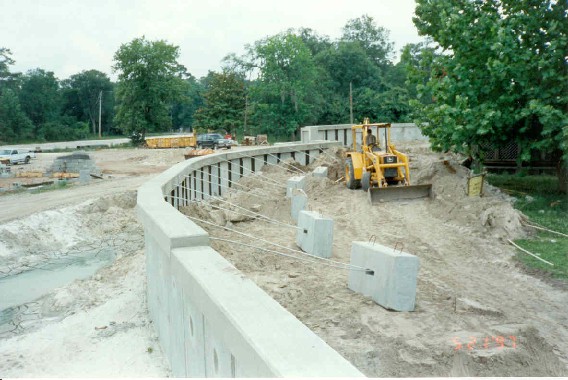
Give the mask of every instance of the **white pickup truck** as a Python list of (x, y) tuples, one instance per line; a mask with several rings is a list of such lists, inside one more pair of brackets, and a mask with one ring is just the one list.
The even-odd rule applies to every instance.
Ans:
[(29, 163), (32, 158), (35, 158), (35, 153), (27, 149), (7, 148), (0, 150), (0, 163), (9, 164), (13, 165), (20, 163)]

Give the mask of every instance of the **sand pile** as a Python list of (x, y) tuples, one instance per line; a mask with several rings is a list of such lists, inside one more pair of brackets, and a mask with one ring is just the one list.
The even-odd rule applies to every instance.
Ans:
[(334, 147), (325, 151), (325, 153), (318, 156), (314, 162), (311, 167), (323, 166), (328, 168), (328, 178), (333, 181), (335, 181), (345, 176), (345, 155), (346, 149), (341, 147)]
[(439, 217), (444, 217), (456, 223), (474, 228), (481, 233), (488, 234), (495, 238), (506, 239), (515, 239), (526, 237), (529, 232), (521, 224), (528, 219), (519, 211), (514, 208), (512, 198), (486, 183), (484, 185), (484, 192), (482, 197), (467, 197), (467, 179), (471, 174), (470, 170), (460, 165), (462, 157), (455, 155), (447, 155), (441, 156), (430, 154), (417, 154), (412, 157), (410, 165), (412, 175), (411, 182), (417, 184), (431, 183), (434, 198), (429, 212)]
[(136, 221), (133, 209), (136, 203), (136, 193), (131, 191), (104, 197), (75, 206), (41, 212), (28, 217), (0, 225), (0, 277), (17, 274), (38, 267), (52, 259), (64, 256), (71, 256), (89, 251), (103, 250), (111, 246), (118, 256), (136, 249), (140, 249), (142, 245), (142, 230)]

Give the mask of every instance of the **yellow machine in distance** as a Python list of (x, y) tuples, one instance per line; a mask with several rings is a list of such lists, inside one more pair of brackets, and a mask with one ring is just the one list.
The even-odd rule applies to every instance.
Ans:
[[(350, 189), (356, 189), (360, 187), (369, 194), (371, 203), (402, 199), (409, 199), (431, 197), (431, 184), (411, 186), (409, 163), (407, 155), (396, 150), (395, 146), (391, 142), (390, 133), (391, 123), (370, 123), (367, 117), (361, 125), (352, 125), (353, 150), (346, 153), (345, 174), (346, 186)], [(361, 136), (361, 143), (358, 148), (357, 135)]]

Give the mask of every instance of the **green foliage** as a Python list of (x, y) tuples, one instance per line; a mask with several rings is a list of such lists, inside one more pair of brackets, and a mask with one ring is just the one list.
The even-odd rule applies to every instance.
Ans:
[(544, 196), (552, 194), (554, 197), (558, 192), (558, 177), (547, 175), (533, 175), (511, 174), (489, 174), (487, 177), (488, 182), (492, 185), (499, 187), (515, 195), (535, 194)]
[(69, 184), (67, 180), (65, 179), (59, 179), (61, 180), (56, 180), (53, 184), (45, 186), (39, 186), (28, 191), (32, 194), (37, 194), (47, 192), (49, 191), (60, 190), (68, 188)]
[(372, 120), (381, 121), (404, 122), (410, 121), (406, 118), (410, 111), (410, 107), (408, 99), (408, 93), (405, 88), (395, 87), (389, 88), (381, 92), (372, 90), (373, 89), (365, 87), (354, 92), (354, 98), (358, 99), (354, 104), (354, 109), (355, 121), (362, 121), (364, 117), (368, 117)]
[(225, 69), (246, 78), (254, 78), (248, 87), (249, 103), (247, 116), (257, 131), (287, 136), (299, 127), (311, 124), (327, 124), (348, 123), (350, 119), (349, 102), (350, 84), (353, 90), (354, 122), (369, 116), (373, 121), (402, 122), (409, 121), (410, 110), (409, 99), (411, 93), (406, 83), (405, 65), (393, 65), (391, 58), (393, 54), (393, 45), (389, 38), (387, 30), (377, 25), (372, 17), (364, 15), (348, 21), (344, 28), (341, 39), (334, 41), (307, 28), (292, 30), (264, 39), (246, 47), (247, 53), (241, 57), (231, 54), (225, 58)]
[(7, 88), (0, 92), (0, 141), (9, 142), (21, 139), (25, 139), (31, 137), (33, 126), (30, 120), (21, 109), (18, 97), (11, 89)]
[(20, 74), (18, 73), (10, 73), (10, 66), (14, 64), (15, 62), (11, 57), (12, 54), (10, 50), (6, 48), (0, 48), (0, 92), (3, 90), (8, 88), (13, 90), (17, 90), (17, 84)]
[(59, 115), (61, 107), (61, 101), (58, 81), (55, 77), (53, 72), (49, 72), (39, 69), (31, 70), (22, 77), (21, 89), (19, 95), (21, 107), (32, 122), (34, 126), (33, 137), (39, 137), (39, 129), (42, 124), (49, 122), (55, 121)]
[(110, 80), (106, 74), (96, 70), (88, 70), (71, 76), (70, 78), (62, 82), (64, 102), (64, 113), (68, 115), (73, 116), (80, 120), (88, 120), (92, 127), (92, 133), (96, 134), (98, 130), (99, 106), (99, 97), (102, 91), (103, 104), (102, 105), (102, 120), (107, 126), (107, 131), (112, 120), (113, 114), (113, 86)]
[(316, 122), (323, 99), (318, 91), (318, 70), (315, 64), (310, 50), (304, 43), (302, 39), (290, 30), (286, 32), (258, 41), (253, 46), (247, 46), (247, 54), (243, 57), (228, 57), (227, 62), (236, 68), (240, 68), (243, 72), (254, 73), (259, 76), (250, 86), (251, 121), (259, 127), (258, 132), (267, 132), (279, 135), (289, 135), (295, 132), (299, 126)]
[[(415, 44), (408, 44), (403, 47), (400, 64), (406, 70), (406, 86), (409, 92), (409, 98), (418, 103), (417, 109), (433, 103), (433, 95), (428, 83), (434, 70), (434, 61), (436, 61), (439, 55), (437, 52), (432, 40), (428, 39), (426, 41)], [(441, 70), (437, 70), (433, 75), (438, 76)]]
[(319, 53), (315, 58), (319, 66), (323, 67), (330, 78), (330, 85), (333, 92), (347, 97), (349, 94), (349, 87), (351, 82), (354, 89), (366, 87), (377, 89), (381, 89), (381, 74), (379, 69), (358, 42), (340, 42)]
[(204, 94), (205, 104), (197, 112), (195, 117), (197, 125), (213, 130), (222, 129), (235, 133), (237, 129), (243, 127), (245, 106), (245, 93), (244, 80), (235, 73), (227, 72), (222, 73), (212, 73), (208, 81), (208, 87)]
[(148, 41), (144, 37), (135, 39), (127, 44), (123, 44), (115, 54), (113, 70), (119, 73), (116, 94), (117, 105), (115, 121), (119, 128), (129, 135), (140, 135), (144, 136), (146, 132), (166, 131), (172, 128), (172, 105), (183, 100), (187, 91), (187, 84), (183, 79), (186, 69), (177, 62), (179, 55), (179, 47), (167, 44), (164, 40), (154, 41)]
[(0, 140), (8, 143), (35, 140), (67, 140), (78, 139), (87, 137), (88, 131), (85, 123), (79, 121), (84, 115), (79, 99), (79, 90), (72, 86), (65, 86), (66, 83), (75, 83), (71, 80), (63, 81), (64, 89), (60, 89), (58, 80), (53, 73), (40, 69), (31, 70), (24, 75), (10, 73), (9, 68), (14, 62), (11, 58), (10, 50), (2, 48), (0, 52)]
[(522, 160), (528, 160), (532, 149), (543, 151), (568, 150), (568, 140), (563, 131), (568, 122), (568, 67), (565, 56), (568, 44), (568, 15), (565, 1), (502, 0), (457, 2), (417, 0), (415, 23), (421, 35), (430, 35), (445, 53), (432, 58), (430, 79), (424, 87), (424, 94), (432, 93), (434, 103), (421, 102), (419, 122), (429, 122), (422, 131), (430, 137), (433, 147), (442, 150), (454, 150), (468, 153), (471, 146), (486, 142), (497, 147), (514, 140), (521, 146)]
[(47, 122), (41, 125), (38, 131), (38, 138), (47, 141), (69, 141), (85, 139), (89, 136), (89, 126), (87, 123), (78, 121), (73, 117), (67, 116), (63, 116), (54, 121)]
[(322, 36), (313, 30), (309, 28), (299, 28), (296, 34), (301, 38), (305, 45), (311, 52), (314, 57), (319, 53), (331, 48), (332, 44), (328, 36)]
[(389, 31), (382, 27), (377, 26), (373, 18), (367, 15), (364, 15), (358, 18), (349, 20), (343, 29), (342, 41), (355, 42), (359, 44), (365, 51), (370, 59), (378, 66), (384, 66), (391, 61), (393, 50), (393, 44), (389, 39)]
[[(503, 189), (516, 197), (515, 207), (521, 211), (529, 218), (530, 222), (561, 233), (568, 234), (568, 201), (566, 197), (557, 191), (558, 185), (558, 178), (549, 176), (489, 175), (488, 182)], [(552, 267), (524, 253), (519, 253), (516, 258), (529, 268), (535, 268), (539, 271), (560, 278), (568, 279), (568, 238), (563, 237), (549, 232), (540, 231), (531, 239), (524, 239), (516, 241), (518, 245), (554, 264)]]
[(187, 86), (185, 97), (187, 101), (175, 103), (172, 110), (172, 124), (173, 129), (193, 127), (195, 122), (194, 116), (198, 109), (203, 106), (204, 102), (203, 92), (205, 87), (190, 74), (186, 80)]

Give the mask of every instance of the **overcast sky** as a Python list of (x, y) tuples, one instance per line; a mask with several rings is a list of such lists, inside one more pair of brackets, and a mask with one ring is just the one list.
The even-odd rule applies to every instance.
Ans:
[(113, 56), (120, 45), (144, 34), (148, 40), (164, 39), (180, 48), (180, 61), (195, 77), (205, 76), (209, 70), (219, 71), (223, 57), (232, 52), (239, 54), (244, 53), (244, 45), (291, 28), (307, 27), (334, 39), (340, 36), (342, 28), (348, 20), (366, 14), (374, 18), (378, 25), (390, 30), (390, 36), (398, 52), (406, 43), (421, 41), (412, 22), (415, 0), (264, 0), (24, 0), (0, 0), (0, 47), (9, 48), (16, 63), (11, 70), (15, 72), (24, 72), (37, 67), (53, 72), (61, 80), (84, 70), (95, 69), (107, 73), (114, 79), (111, 69)]

